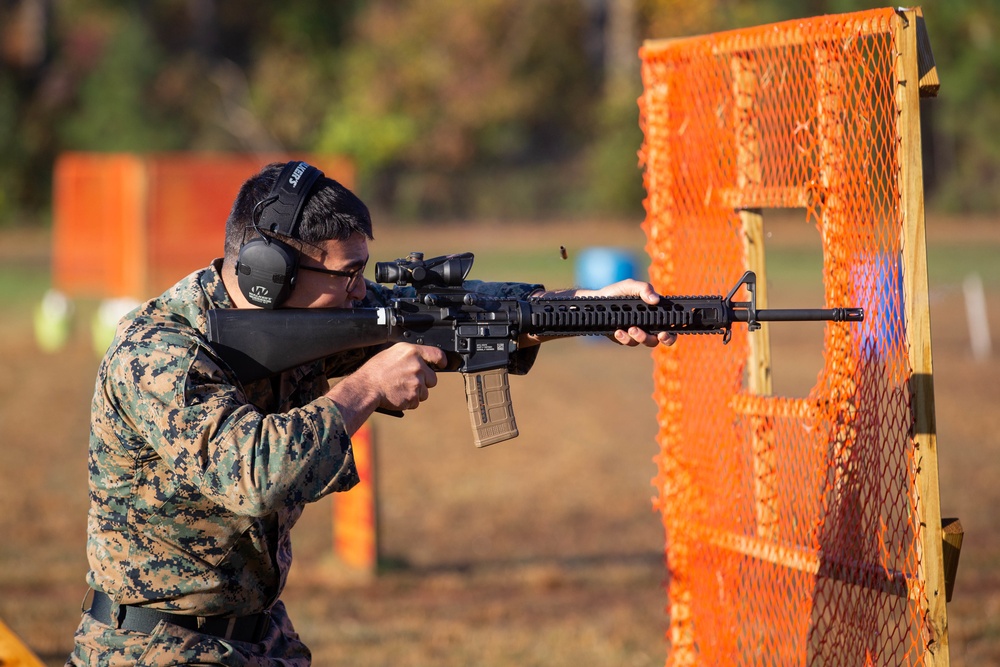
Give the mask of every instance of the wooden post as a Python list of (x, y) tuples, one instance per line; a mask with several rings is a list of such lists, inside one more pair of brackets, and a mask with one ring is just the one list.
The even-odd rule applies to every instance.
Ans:
[[(735, 140), (736, 146), (736, 191), (745, 194), (750, 188), (759, 189), (762, 182), (761, 151), (760, 140), (756, 122), (756, 104), (758, 96), (759, 81), (751, 59), (744, 54), (735, 54), (730, 62), (733, 83)], [(777, 537), (777, 468), (773, 427), (773, 422), (769, 417), (755, 416), (751, 418), (751, 441), (755, 503), (756, 532), (760, 538), (771, 539)], [(756, 304), (758, 308), (767, 308), (767, 283), (762, 210), (755, 208), (740, 208), (738, 213), (742, 223), (744, 237), (745, 266), (756, 273)], [(763, 323), (760, 330), (749, 335), (748, 390), (753, 395), (770, 396), (773, 392), (768, 323)], [(739, 204), (744, 204), (749, 197), (741, 196)]]
[(912, 374), (910, 381), (911, 407), (914, 415), (913, 444), (917, 479), (920, 538), (918, 544), (921, 579), (925, 584), (926, 626), (930, 636), (926, 644), (924, 664), (941, 667), (949, 664), (948, 635), (943, 550), (942, 520), (940, 510), (933, 373), (928, 295), (926, 241), (923, 194), (921, 141), (919, 116), (920, 82), (918, 23), (921, 11), (909, 9), (898, 13), (893, 27), (898, 54), (896, 61), (896, 102), (898, 114), (901, 207), (903, 215), (903, 240), (904, 309), (909, 362)]

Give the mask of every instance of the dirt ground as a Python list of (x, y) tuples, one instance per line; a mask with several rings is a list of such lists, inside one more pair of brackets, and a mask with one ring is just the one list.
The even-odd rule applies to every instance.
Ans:
[[(530, 376), (511, 379), (520, 438), (479, 451), (472, 445), (460, 377), (445, 375), (429, 402), (403, 419), (375, 417), (384, 573), (372, 580), (355, 575), (331, 556), (331, 500), (309, 507), (295, 533), (296, 561), (284, 597), (300, 634), (313, 649), (316, 665), (661, 666), (667, 656), (664, 534), (652, 506), (656, 423), (649, 352), (564, 340), (547, 346)], [(55, 354), (41, 354), (33, 340), (27, 304), (0, 311), (0, 617), (49, 665), (61, 665), (70, 649), (85, 585), (86, 452), (89, 402), (97, 360), (86, 336), (76, 336), (67, 348)], [(972, 360), (961, 290), (951, 283), (932, 284), (931, 299), (942, 514), (961, 518), (966, 534), (954, 597), (949, 606), (952, 665), (1000, 664), (1000, 466), (1000, 349), (987, 361)], [(558, 245), (628, 244), (642, 249), (639, 228), (551, 225), (453, 227), (437, 232), (400, 228), (388, 234), (398, 246), (375, 244), (372, 255), (384, 260), (408, 249), (496, 249), (512, 239), (558, 252)], [(998, 225), (988, 222), (929, 225), (929, 243), (967, 243), (970, 248), (1000, 250)], [(48, 260), (45, 234), (0, 233), (0, 261), (4, 267), (36, 266)], [(772, 342), (789, 367), (809, 353), (791, 330)], [(1000, 284), (986, 284), (991, 330), (1000, 333)], [(420, 233), (423, 247), (408, 247)], [(786, 243), (800, 242), (789, 230)]]

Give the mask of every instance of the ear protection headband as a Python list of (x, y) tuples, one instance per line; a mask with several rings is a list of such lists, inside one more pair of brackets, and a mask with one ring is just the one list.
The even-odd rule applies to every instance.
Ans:
[(295, 283), (299, 253), (293, 246), (268, 236), (262, 232), (270, 232), (295, 239), (304, 207), (317, 180), (323, 176), (323, 172), (305, 162), (293, 161), (285, 165), (266, 198), (256, 205), (252, 214), (252, 225), (259, 236), (244, 244), (240, 251), (236, 269), (240, 290), (250, 303), (268, 309), (276, 308), (287, 299)]

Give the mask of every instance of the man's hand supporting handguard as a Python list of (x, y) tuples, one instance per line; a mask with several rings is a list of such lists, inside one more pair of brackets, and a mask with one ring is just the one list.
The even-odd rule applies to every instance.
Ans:
[[(579, 289), (570, 289), (535, 293), (531, 295), (540, 297), (551, 296), (568, 297), (577, 296), (581, 297), (600, 296), (613, 297), (638, 296), (651, 305), (657, 304), (661, 298), (650, 283), (631, 279), (626, 279), (597, 290)], [(633, 347), (641, 345), (652, 348), (661, 345), (673, 345), (677, 335), (669, 332), (661, 332), (655, 335), (650, 334), (636, 327), (626, 330), (618, 330), (609, 338), (622, 345)], [(524, 347), (539, 344), (559, 337), (544, 337), (527, 334), (520, 337), (519, 344)]]

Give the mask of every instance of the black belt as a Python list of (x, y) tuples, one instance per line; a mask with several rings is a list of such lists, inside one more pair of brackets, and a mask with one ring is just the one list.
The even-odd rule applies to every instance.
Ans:
[(240, 617), (230, 617), (214, 616), (204, 617), (173, 613), (136, 606), (120, 605), (116, 623), (111, 613), (114, 604), (110, 597), (100, 591), (94, 591), (89, 614), (100, 622), (117, 628), (150, 634), (158, 623), (162, 621), (200, 633), (237, 641), (255, 643), (261, 640), (267, 632), (270, 624), (270, 616), (267, 611)]

